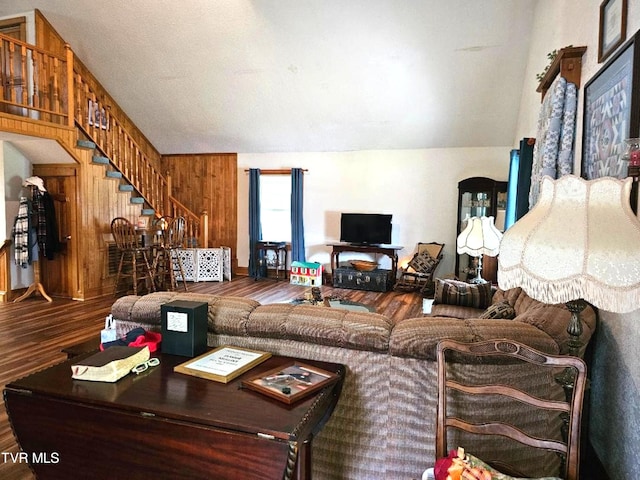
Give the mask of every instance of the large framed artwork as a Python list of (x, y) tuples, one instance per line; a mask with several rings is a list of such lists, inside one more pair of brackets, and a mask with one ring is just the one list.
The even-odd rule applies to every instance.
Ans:
[(640, 75), (638, 71), (640, 64), (640, 32), (638, 32), (603, 66), (585, 86), (584, 93), (583, 138), (581, 176), (587, 180), (607, 176), (623, 179), (628, 175), (628, 164), (620, 159), (625, 146), (624, 140), (631, 137), (639, 137), (640, 113), (639, 95)]

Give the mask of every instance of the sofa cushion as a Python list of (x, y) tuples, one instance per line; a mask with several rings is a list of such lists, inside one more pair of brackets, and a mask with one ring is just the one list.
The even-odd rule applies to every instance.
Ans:
[(432, 360), (436, 360), (436, 348), (439, 341), (446, 338), (468, 343), (501, 338), (516, 339), (520, 342), (533, 348), (551, 354), (557, 354), (560, 350), (557, 342), (544, 332), (532, 325), (512, 320), (496, 319), (458, 319), (443, 317), (433, 317), (429, 316), (402, 320), (395, 325), (391, 335), (389, 351), (393, 356), (411, 357)]
[(392, 321), (383, 315), (365, 312), (358, 312), (319, 306), (283, 304), (270, 304), (257, 307), (251, 314), (246, 326), (245, 335), (301, 341), (324, 345), (372, 351), (387, 352), (388, 348), (391, 329), (393, 325)]
[(225, 326), (232, 326), (229, 328), (236, 328), (249, 318), (251, 311), (260, 304), (251, 298), (182, 292), (155, 292), (142, 296), (129, 295), (119, 298), (113, 305), (111, 311), (115, 319), (146, 325), (161, 325), (161, 306), (166, 303), (179, 300), (184, 301), (203, 302), (208, 304), (208, 326), (209, 330), (216, 332)]
[(495, 302), (486, 309), (479, 317), (485, 319), (511, 319), (515, 318), (516, 314), (515, 310), (506, 300), (501, 302)]
[(491, 304), (492, 294), (491, 283), (475, 284), (469, 284), (465, 282), (454, 280), (446, 280), (437, 278), (434, 303), (440, 303), (485, 309)]
[(448, 317), (461, 319), (472, 318), (478, 318), (485, 310), (476, 308), (457, 305), (443, 304), (437, 304), (433, 303), (429, 316)]

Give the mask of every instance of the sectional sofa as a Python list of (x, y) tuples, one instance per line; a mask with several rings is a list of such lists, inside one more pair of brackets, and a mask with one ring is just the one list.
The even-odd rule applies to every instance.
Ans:
[[(485, 339), (506, 338), (519, 341), (546, 353), (566, 353), (568, 337), (566, 328), (570, 315), (562, 305), (545, 305), (531, 299), (518, 288), (506, 292), (498, 291), (489, 298), (491, 305), (481, 305), (477, 308), (454, 305), (435, 305), (431, 315), (394, 321), (384, 315), (311, 305), (277, 304), (262, 305), (253, 299), (190, 293), (158, 292), (142, 296), (126, 296), (118, 299), (111, 308), (120, 336), (137, 326), (158, 332), (161, 325), (161, 304), (175, 300), (208, 302), (208, 346), (232, 345), (263, 350), (282, 355), (341, 363), (348, 367), (341, 397), (332, 416), (313, 443), (313, 475), (317, 480), (384, 480), (419, 479), (423, 471), (434, 463), (437, 370), (434, 351), (439, 340), (449, 338), (468, 342)], [(544, 384), (550, 380), (512, 365), (487, 365), (486, 375), (512, 375), (527, 384)], [(583, 325), (582, 341), (587, 345), (596, 326), (596, 312), (589, 307), (582, 315)], [(492, 305), (511, 306), (515, 318), (478, 318)], [(545, 464), (533, 458), (532, 463)], [(530, 419), (535, 425), (539, 419)]]

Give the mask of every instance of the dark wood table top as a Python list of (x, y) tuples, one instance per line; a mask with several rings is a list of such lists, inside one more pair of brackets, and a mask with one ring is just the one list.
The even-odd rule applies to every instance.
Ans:
[(173, 367), (188, 360), (188, 357), (160, 354), (153, 354), (162, 360), (159, 366), (151, 368), (139, 375), (131, 374), (114, 383), (94, 382), (71, 379), (71, 366), (85, 356), (79, 356), (10, 383), (6, 388), (59, 399), (79, 402), (86, 405), (107, 407), (144, 415), (166, 418), (251, 434), (263, 434), (289, 441), (303, 440), (320, 428), (329, 416), (338, 398), (345, 371), (344, 366), (338, 364), (305, 360), (300, 361), (339, 374), (338, 382), (291, 405), (270, 398), (262, 394), (242, 387), (241, 381), (280, 366), (290, 364), (293, 358), (274, 356), (226, 384), (214, 381), (174, 372)]

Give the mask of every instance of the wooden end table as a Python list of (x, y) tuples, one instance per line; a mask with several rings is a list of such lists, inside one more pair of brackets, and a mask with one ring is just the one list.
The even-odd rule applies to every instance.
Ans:
[[(265, 258), (264, 260), (266, 263), (266, 255), (268, 251), (273, 251), (275, 254), (275, 260), (274, 264), (275, 270), (276, 280), (279, 280), (279, 273), (281, 269), (283, 271), (284, 279), (286, 280), (288, 276), (287, 267), (288, 248), (286, 242), (258, 241), (255, 246), (255, 258), (258, 259), (261, 252), (265, 254)], [(257, 280), (260, 275), (260, 268), (258, 268), (255, 278)], [(284, 259), (284, 263), (281, 263), (281, 252)], [(267, 273), (269, 268), (264, 268)]]
[(291, 358), (275, 356), (226, 384), (173, 372), (173, 366), (188, 360), (179, 356), (158, 354), (161, 364), (136, 376), (131, 374), (114, 383), (80, 381), (71, 379), (71, 366), (83, 357), (79, 356), (11, 383), (4, 389), (4, 400), (15, 435), (22, 450), (29, 456), (30, 466), (39, 479), (76, 478), (80, 471), (85, 478), (146, 478), (232, 479), (255, 480), (294, 478), (301, 480), (311, 478), (311, 441), (330, 416), (339, 398), (345, 371), (343, 365), (307, 360), (303, 362), (339, 374), (338, 382), (290, 406), (251, 390), (241, 388), (241, 380), (289, 363)]

